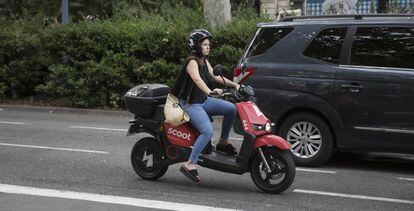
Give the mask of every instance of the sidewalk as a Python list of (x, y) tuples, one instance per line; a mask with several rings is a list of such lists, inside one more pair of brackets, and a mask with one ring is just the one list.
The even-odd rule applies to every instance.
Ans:
[(24, 110), (43, 111), (49, 113), (68, 113), (89, 114), (103, 114), (107, 115), (126, 116), (130, 116), (133, 114), (126, 110), (119, 110), (91, 109), (72, 108), (68, 107), (57, 107), (37, 106), (20, 104), (1, 104), (0, 102), (0, 110), (5, 110), (3, 111), (12, 110)]
[[(91, 109), (74, 108), (68, 107), (56, 107), (40, 106), (20, 104), (4, 104), (0, 103), (0, 111), (15, 110), (34, 111), (38, 111), (48, 113), (65, 113), (82, 114), (107, 115), (112, 116), (133, 117), (134, 115), (127, 110), (119, 110)], [(215, 116), (213, 117), (214, 121), (213, 123), (216, 128), (221, 127), (223, 117)]]

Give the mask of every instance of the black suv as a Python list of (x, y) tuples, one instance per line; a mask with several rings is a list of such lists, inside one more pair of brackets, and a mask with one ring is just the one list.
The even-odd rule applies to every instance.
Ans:
[(235, 81), (241, 81), (255, 88), (258, 104), (262, 110), (276, 125), (276, 131), (292, 145), (291, 152), (297, 164), (304, 166), (320, 166), (329, 159), (335, 150), (344, 151), (361, 151), (414, 152), (414, 15), (347, 15), (345, 16), (328, 16), (290, 17), (277, 22), (259, 24), (234, 73)]

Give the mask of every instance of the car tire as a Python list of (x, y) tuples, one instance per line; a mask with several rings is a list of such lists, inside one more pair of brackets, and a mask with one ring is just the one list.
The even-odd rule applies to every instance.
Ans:
[(330, 159), (334, 150), (334, 142), (332, 132), (328, 124), (322, 118), (315, 114), (307, 112), (302, 112), (291, 115), (282, 122), (280, 129), (280, 135), (288, 141), (291, 145), (290, 153), (295, 162), (295, 164), (299, 166), (314, 167), (322, 165)]

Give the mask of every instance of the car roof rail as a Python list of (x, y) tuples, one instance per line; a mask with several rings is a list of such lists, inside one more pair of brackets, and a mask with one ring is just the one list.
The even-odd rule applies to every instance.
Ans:
[(356, 14), (336, 15), (323, 15), (303, 16), (291, 16), (285, 17), (279, 20), (278, 22), (287, 22), (291, 21), (308, 19), (311, 20), (322, 19), (341, 18), (348, 18), (357, 20), (361, 20), (365, 17), (405, 17), (409, 18), (410, 17), (414, 17), (414, 14), (391, 14), (381, 13), (379, 14)]

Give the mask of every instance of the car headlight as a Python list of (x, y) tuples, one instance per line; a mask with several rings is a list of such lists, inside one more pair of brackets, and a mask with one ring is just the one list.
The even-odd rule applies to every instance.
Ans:
[(265, 131), (271, 133), (272, 131), (271, 123), (269, 122), (267, 122), (265, 126)]

